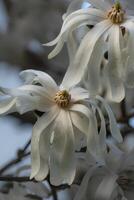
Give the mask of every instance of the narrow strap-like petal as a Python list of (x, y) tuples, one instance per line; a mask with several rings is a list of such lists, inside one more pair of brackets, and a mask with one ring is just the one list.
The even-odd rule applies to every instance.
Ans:
[(58, 88), (57, 84), (56, 83), (51, 76), (50, 76), (46, 73), (41, 71), (33, 70), (24, 70), (26, 71), (22, 71), (20, 74), (21, 77), (24, 81), (25, 79), (26, 84), (33, 84), (35, 82), (40, 83), (49, 94), (49, 95), (53, 97), (53, 95), (57, 92)]
[(35, 177), (36, 180), (39, 181), (43, 181), (45, 179), (49, 172), (49, 167), (50, 151), (51, 146), (50, 143), (51, 139), (53, 130), (54, 130), (54, 123), (52, 122), (42, 133), (39, 140), (39, 144), (37, 145), (39, 145), (40, 157), (40, 167), (38, 172)]
[(110, 10), (113, 4), (113, 1), (111, 0), (89, 0), (89, 1), (93, 7), (94, 6), (96, 8), (101, 9), (99, 10), (109, 11), (109, 8)]
[(78, 112), (76, 112), (70, 111), (70, 114), (73, 125), (76, 127), (83, 133), (87, 136), (89, 123), (89, 119), (88, 119), (82, 114)]
[(109, 37), (108, 46), (108, 63), (106, 67), (107, 73), (106, 75), (107, 79), (107, 87), (108, 95), (109, 99), (116, 102), (120, 102), (124, 97), (125, 95), (125, 91), (122, 78), (123, 76), (124, 71), (123, 67), (124, 67), (123, 63), (122, 50), (122, 45), (123, 37), (119, 26), (118, 25), (114, 25), (110, 30)]
[(102, 181), (99, 185), (96, 192), (95, 196), (95, 200), (110, 200), (110, 198), (112, 194), (112, 193), (116, 187), (117, 185), (116, 186), (116, 181), (118, 177), (117, 175), (113, 174), (109, 175), (111, 174), (109, 174), (105, 176)]
[(32, 137), (31, 149), (32, 163), (32, 167), (31, 178), (35, 177), (37, 174), (40, 168), (40, 150), (39, 146), (40, 138), (46, 128), (51, 124), (58, 114), (59, 112), (55, 106), (50, 112), (45, 114), (40, 118), (38, 120), (34, 126), (33, 128)]
[(75, 102), (88, 99), (89, 97), (89, 93), (86, 89), (79, 87), (75, 87), (71, 88), (69, 92), (71, 96), (73, 102), (74, 101)]
[(16, 106), (16, 98), (7, 98), (9, 99), (0, 100), (0, 115), (4, 115), (17, 111)]
[(121, 143), (123, 139), (121, 135), (120, 131), (118, 127), (113, 113), (110, 107), (107, 103), (102, 97), (98, 96), (96, 98), (103, 103), (103, 105), (107, 112), (109, 118), (110, 128), (111, 133), (114, 139), (118, 141), (120, 143)]
[(61, 111), (56, 121), (54, 133), (54, 139), (52, 143), (51, 153), (50, 162), (50, 180), (53, 185), (69, 184), (69, 186), (73, 182), (75, 174), (75, 156), (74, 152), (75, 152), (74, 146), (75, 148), (74, 134), (71, 120), (68, 112), (61, 110)]
[(82, 114), (88, 118), (89, 120), (90, 115), (90, 111), (88, 107), (84, 105), (80, 104), (74, 104), (74, 105), (70, 107), (70, 111), (78, 112), (78, 113)]
[(106, 31), (111, 27), (111, 23), (107, 20), (103, 20), (105, 21), (99, 23), (90, 31), (86, 35), (83, 39), (78, 49), (75, 58), (74, 56), (74, 61), (70, 64), (69, 68), (68, 68), (63, 80), (62, 84), (64, 87), (68, 87), (68, 88), (77, 84), (83, 79), (84, 75), (87, 70), (89, 62), (93, 63), (92, 62), (92, 59), (95, 59), (91, 56), (94, 54), (95, 51), (98, 55), (98, 51), (96, 52), (97, 46), (100, 39), (105, 32)]
[(122, 25), (125, 27), (129, 34), (128, 35), (128, 44), (127, 42), (128, 47), (127, 45), (128, 55), (130, 57), (128, 57), (125, 76), (126, 80), (125, 80), (128, 87), (132, 87), (133, 89), (134, 85), (134, 61), (133, 63), (134, 55), (134, 22), (131, 22), (131, 20), (127, 21)]

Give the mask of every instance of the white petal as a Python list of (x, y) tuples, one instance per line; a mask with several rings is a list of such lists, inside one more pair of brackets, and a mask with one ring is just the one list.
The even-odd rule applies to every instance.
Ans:
[(102, 113), (102, 112), (98, 106), (96, 108), (98, 111), (100, 117), (101, 123), (99, 134), (99, 138), (100, 148), (100, 152), (101, 150), (103, 155), (106, 151), (106, 147), (107, 149), (106, 144), (106, 125), (104, 117)]
[[(79, 83), (82, 79), (87, 69), (89, 62), (92, 62), (92, 56), (94, 52), (95, 52), (99, 41), (103, 34), (110, 28), (112, 24), (107, 20), (105, 20), (100, 23), (97, 24), (83, 39), (78, 49), (75, 57), (74, 60), (68, 68), (63, 80), (62, 85), (65, 87), (71, 87)], [(97, 51), (96, 53), (98, 53)]]
[(75, 152), (74, 145), (75, 145), (74, 138), (74, 134), (71, 120), (70, 119), (69, 112), (64, 111), (66, 110), (61, 110), (61, 111), (56, 121), (54, 135), (54, 140), (52, 144), (51, 154), (50, 161), (50, 180), (53, 185), (69, 184), (69, 186), (73, 182), (75, 174), (75, 157), (74, 150)]
[(89, 184), (90, 178), (92, 177), (93, 173), (96, 168), (92, 168), (88, 170), (88, 171), (85, 175), (79, 188), (78, 191), (75, 196), (74, 200), (86, 200), (87, 198), (87, 192)]
[(46, 73), (41, 71), (33, 70), (24, 70), (26, 71), (22, 71), (20, 74), (21, 78), (26, 81), (26, 84), (32, 84), (33, 82), (37, 82), (41, 84), (49, 94), (51, 96), (57, 92), (58, 88), (57, 84), (56, 83), (52, 78), (51, 76), (50, 76)]
[(54, 107), (50, 112), (45, 114), (40, 118), (38, 120), (34, 126), (33, 128), (32, 137), (32, 141), (31, 145), (32, 167), (31, 178), (30, 176), (31, 180), (34, 176), (36, 176), (40, 168), (40, 153), (39, 144), (41, 135), (48, 126), (53, 122), (57, 115), (58, 115), (59, 111), (57, 108), (58, 107)]
[(74, 33), (69, 33), (67, 45), (67, 48), (69, 57), (69, 61), (70, 63), (73, 59), (76, 53), (78, 46), (78, 41), (76, 39), (76, 35), (75, 37)]
[(112, 101), (119, 102), (123, 99), (125, 95), (125, 91), (122, 79), (124, 70), (123, 67), (122, 49), (122, 44), (121, 44), (123, 40), (122, 34), (119, 26), (118, 25), (114, 25), (110, 30), (109, 40), (108, 43), (109, 47), (108, 52), (108, 58), (107, 71), (107, 75), (108, 93), (109, 100), (111, 98)]
[(69, 92), (71, 96), (72, 100), (72, 101), (76, 102), (77, 101), (84, 100), (89, 98), (89, 94), (88, 91), (83, 88), (77, 87), (73, 87), (75, 88), (71, 88)]
[(48, 174), (49, 170), (49, 166), (50, 152), (51, 145), (50, 144), (51, 136), (54, 129), (54, 123), (51, 123), (42, 133), (40, 137), (40, 140), (38, 146), (39, 144), (40, 158), (40, 167), (38, 172), (35, 177), (36, 180), (39, 181), (43, 181), (46, 177)]
[(90, 111), (88, 107), (84, 105), (80, 104), (75, 104), (71, 106), (69, 110), (72, 111), (77, 112), (84, 115), (86, 117), (87, 117), (88, 120), (90, 116)]
[(86, 83), (85, 85), (88, 90), (89, 90), (91, 96), (92, 95), (98, 94), (98, 93), (101, 89), (101, 72), (100, 70), (102, 62), (104, 55), (105, 50), (106, 52), (106, 45), (105, 41), (101, 38), (99, 39), (96, 45), (96, 46), (95, 50), (94, 50), (91, 58), (88, 65), (87, 74), (84, 75), (87, 76), (86, 81), (85, 79)]
[(97, 162), (103, 162), (102, 156), (102, 152), (100, 150), (99, 137), (98, 130), (97, 121), (94, 108), (93, 109), (93, 110), (90, 115), (90, 121), (88, 133), (88, 139), (87, 148), (90, 154), (94, 157)]
[(70, 114), (72, 122), (74, 125), (76, 127), (83, 133), (86, 135), (87, 135), (89, 123), (89, 119), (88, 119), (83, 115), (77, 112), (72, 112), (71, 110)]
[(93, 23), (93, 25), (104, 19), (104, 13), (95, 9), (89, 8), (91, 9), (83, 9), (76, 11), (65, 18), (62, 28), (60, 33), (55, 40), (44, 45), (47, 46), (52, 46), (56, 44), (58, 44), (57, 45), (53, 51), (49, 54), (49, 58), (52, 58), (58, 54), (61, 50), (65, 42), (67, 41), (68, 35), (70, 33), (77, 28), (81, 26), (89, 24), (92, 25)]
[(89, 0), (89, 1), (91, 4), (92, 5), (96, 8), (100, 9), (101, 10), (108, 11), (110, 8), (111, 10), (111, 8), (113, 4), (112, 0)]
[(9, 99), (0, 100), (0, 115), (3, 115), (4, 113), (4, 115), (18, 111), (16, 109), (16, 99), (14, 98), (7, 98)]
[(22, 98), (26, 96), (37, 97), (41, 101), (43, 102), (44, 100), (44, 106), (45, 104), (52, 105), (53, 105), (54, 101), (53, 99), (45, 89), (44, 87), (35, 85), (26, 85), (16, 88), (12, 89), (0, 87), (1, 94), (2, 92), (4, 96), (5, 95), (15, 97)]
[(128, 87), (134, 87), (134, 61), (133, 63), (134, 55), (134, 23), (130, 21), (126, 22), (123, 26), (127, 29), (129, 35), (128, 38), (128, 53), (129, 57), (127, 63), (126, 74), (125, 72), (126, 78), (126, 83)]
[(110, 107), (104, 99), (99, 96), (97, 96), (97, 99), (103, 103), (103, 105), (105, 108), (107, 112), (109, 118), (110, 128), (111, 133), (114, 139), (116, 140), (120, 143), (121, 143), (123, 139), (121, 135), (120, 131), (117, 125), (116, 120), (112, 111)]
[(98, 200), (110, 200), (110, 198), (112, 194), (112, 193), (117, 185), (116, 186), (116, 181), (118, 177), (118, 176), (113, 174), (110, 176), (111, 175), (106, 175), (100, 184), (96, 192), (95, 199)]

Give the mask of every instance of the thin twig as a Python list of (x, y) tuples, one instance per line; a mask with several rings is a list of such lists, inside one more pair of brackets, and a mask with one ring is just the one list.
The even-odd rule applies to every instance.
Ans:
[(10, 163), (8, 163), (0, 169), (0, 176), (2, 174), (7, 170), (20, 162), (25, 158), (30, 155), (30, 152), (27, 152), (29, 153), (24, 154), (21, 156), (17, 157), (17, 158), (10, 161), (8, 162)]
[(14, 159), (13, 159), (3, 166), (0, 170), (0, 176), (2, 174), (7, 170), (13, 166), (17, 164), (23, 160), (25, 158), (30, 155), (30, 152), (26, 153), (26, 151), (28, 148), (30, 144), (30, 139), (22, 149), (18, 150), (17, 155), (18, 156)]
[[(8, 176), (0, 176), (0, 181), (15, 182), (21, 182), (19, 183), (24, 182), (36, 182), (36, 183), (38, 182), (34, 179), (30, 179), (30, 178), (26, 176), (20, 177), (10, 176), (6, 175)], [(55, 186), (50, 183), (49, 178), (48, 176), (44, 181), (47, 180), (45, 181), (49, 181), (48, 182), (51, 187), (52, 188), (54, 189), (52, 190), (63, 190), (69, 188), (70, 186), (66, 184), (58, 186)]]

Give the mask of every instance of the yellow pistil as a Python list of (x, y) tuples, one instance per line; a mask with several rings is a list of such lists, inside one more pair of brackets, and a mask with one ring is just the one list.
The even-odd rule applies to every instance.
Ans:
[(63, 91), (58, 91), (55, 96), (54, 99), (54, 100), (59, 107), (64, 108), (68, 107), (70, 103), (71, 99), (71, 95), (65, 90), (61, 90)]
[(116, 2), (112, 7), (110, 11), (109, 11), (107, 15), (108, 19), (110, 19), (112, 23), (117, 24), (119, 24), (123, 22), (124, 20), (125, 11), (123, 10), (121, 4), (118, 2)]

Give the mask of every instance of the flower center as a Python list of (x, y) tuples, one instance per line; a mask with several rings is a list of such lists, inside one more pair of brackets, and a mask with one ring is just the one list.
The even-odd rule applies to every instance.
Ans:
[(116, 2), (112, 7), (110, 11), (108, 12), (107, 16), (111, 21), (111, 22), (115, 24), (119, 24), (123, 22), (124, 20), (125, 11), (123, 10), (121, 4), (118, 2)]
[(65, 108), (69, 106), (71, 99), (71, 95), (65, 90), (61, 90), (63, 91), (58, 91), (55, 96), (54, 99), (54, 100), (58, 106), (62, 107), (60, 108)]

